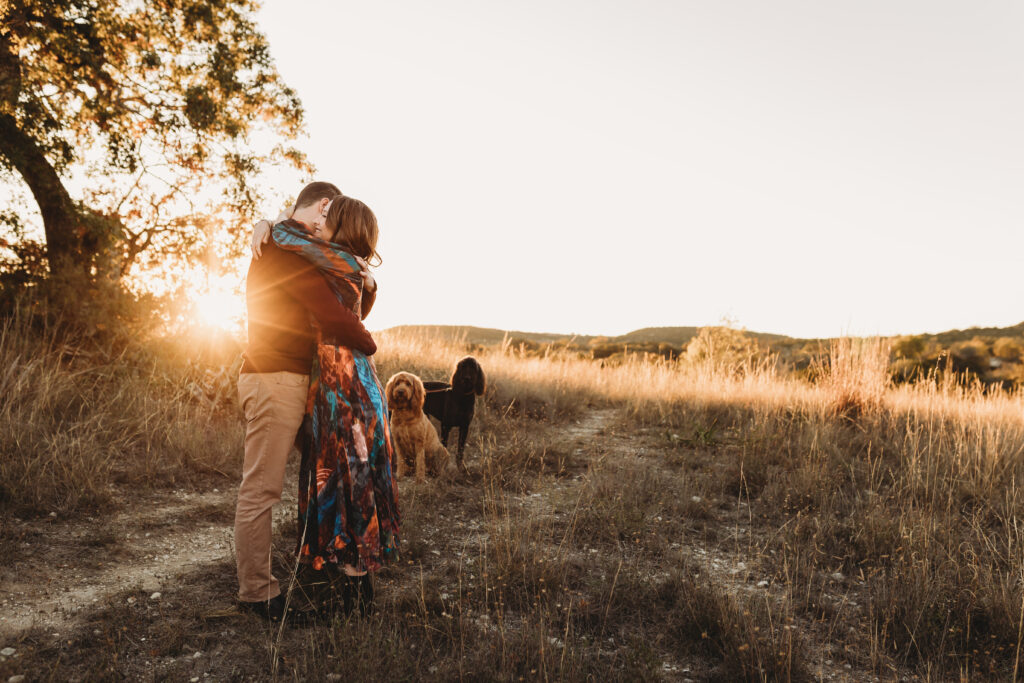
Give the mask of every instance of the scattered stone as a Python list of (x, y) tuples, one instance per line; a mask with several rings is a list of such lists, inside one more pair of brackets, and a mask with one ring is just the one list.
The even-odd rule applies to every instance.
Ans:
[(8, 683), (23, 683), (27, 680), (25, 675), (17, 674), (19, 675), (13, 675), (8, 678)]
[(766, 580), (762, 580), (757, 583), (757, 586), (763, 588), (768, 586), (769, 582)]
[(695, 503), (699, 503), (702, 502), (702, 498), (699, 496), (691, 496), (691, 501)]
[(156, 601), (161, 599), (160, 598), (162, 597), (160, 592), (155, 592), (150, 596), (150, 600)]
[(840, 582), (844, 580), (845, 579), (844, 575), (840, 572), (836, 572), (831, 575), (831, 578), (835, 581)]
[(55, 512), (50, 512), (49, 515), (50, 518), (55, 518), (57, 517), (57, 513)]
[(197, 659), (201, 657), (202, 655), (202, 653), (198, 651), (193, 654), (193, 659)]
[(11, 647), (4, 647), (0, 652), (0, 656), (10, 657), (16, 654), (16, 649)]
[(127, 602), (129, 605), (133, 605), (136, 601), (136, 598), (134, 597), (129, 597), (128, 599), (127, 597)]

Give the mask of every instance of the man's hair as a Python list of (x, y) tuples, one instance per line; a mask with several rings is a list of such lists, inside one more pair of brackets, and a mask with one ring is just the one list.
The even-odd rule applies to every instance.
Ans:
[(326, 199), (331, 200), (343, 193), (334, 185), (328, 182), (316, 181), (310, 183), (303, 188), (298, 195), (295, 202), (295, 208), (302, 208), (310, 205), (322, 199)]

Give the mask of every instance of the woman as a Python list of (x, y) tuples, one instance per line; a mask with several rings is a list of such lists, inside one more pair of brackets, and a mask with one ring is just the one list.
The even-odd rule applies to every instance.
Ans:
[[(357, 603), (364, 614), (372, 606), (373, 590), (369, 575), (397, 556), (399, 517), (393, 467), (393, 449), (385, 397), (372, 360), (360, 352), (320, 338), (313, 362), (304, 423), (299, 439), (302, 455), (299, 478), (299, 560), (338, 588), (333, 593), (342, 602), (328, 601), (327, 610), (341, 605), (348, 614)], [(276, 224), (271, 236), (278, 247), (301, 255), (318, 268), (339, 300), (358, 314), (361, 309), (364, 278), (361, 265), (379, 259), (376, 249), (378, 230), (375, 216), (365, 204), (351, 197), (335, 197), (311, 234), (291, 220)]]

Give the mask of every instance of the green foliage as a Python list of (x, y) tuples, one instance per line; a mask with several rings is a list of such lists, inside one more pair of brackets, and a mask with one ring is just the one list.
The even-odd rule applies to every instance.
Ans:
[[(302, 108), (296, 94), (281, 82), (253, 15), (258, 4), (249, 0), (168, 0), (161, 2), (127, 3), (104, 0), (13, 0), (0, 7), (0, 171), (27, 184), (39, 206), (50, 258), (69, 257), (89, 269), (96, 254), (104, 255), (103, 269), (122, 277), (142, 254), (156, 251), (191, 258), (198, 245), (211, 245), (213, 232), (227, 235), (252, 213), (262, 191), (252, 183), (256, 172), (273, 163), (309, 170), (302, 153), (277, 144), (259, 151), (250, 142), (256, 132), (293, 139), (302, 129)], [(62, 181), (73, 172), (87, 180), (78, 207)], [(9, 239), (19, 247), (24, 240), (16, 222), (4, 219)]]
[(1003, 360), (1018, 361), (1024, 357), (1024, 340), (1018, 338), (1000, 337), (993, 343), (992, 350), (992, 354), (996, 357)]
[(972, 372), (977, 375), (982, 375), (990, 369), (990, 357), (988, 347), (984, 340), (976, 338), (970, 341), (960, 342), (954, 345), (951, 350), (951, 356), (955, 369), (959, 371)]
[(924, 353), (926, 346), (925, 336), (921, 335), (914, 336), (905, 336), (897, 338), (893, 343), (892, 350), (897, 358), (908, 359), (914, 359), (918, 358)]
[(701, 327), (698, 334), (686, 347), (685, 358), (690, 363), (711, 363), (720, 367), (730, 367), (738, 370), (744, 367), (750, 367), (758, 358), (760, 351), (757, 341), (750, 336), (743, 330), (725, 326)]

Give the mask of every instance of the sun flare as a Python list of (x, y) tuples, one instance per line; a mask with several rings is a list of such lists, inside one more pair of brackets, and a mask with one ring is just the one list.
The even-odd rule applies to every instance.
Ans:
[(198, 321), (205, 325), (217, 327), (231, 327), (241, 314), (237, 295), (223, 291), (212, 291), (199, 296), (196, 301), (196, 314)]
[(242, 327), (245, 313), (245, 300), (233, 278), (212, 278), (198, 278), (191, 289), (191, 314), (194, 322), (207, 327), (219, 328), (228, 331), (236, 331)]

